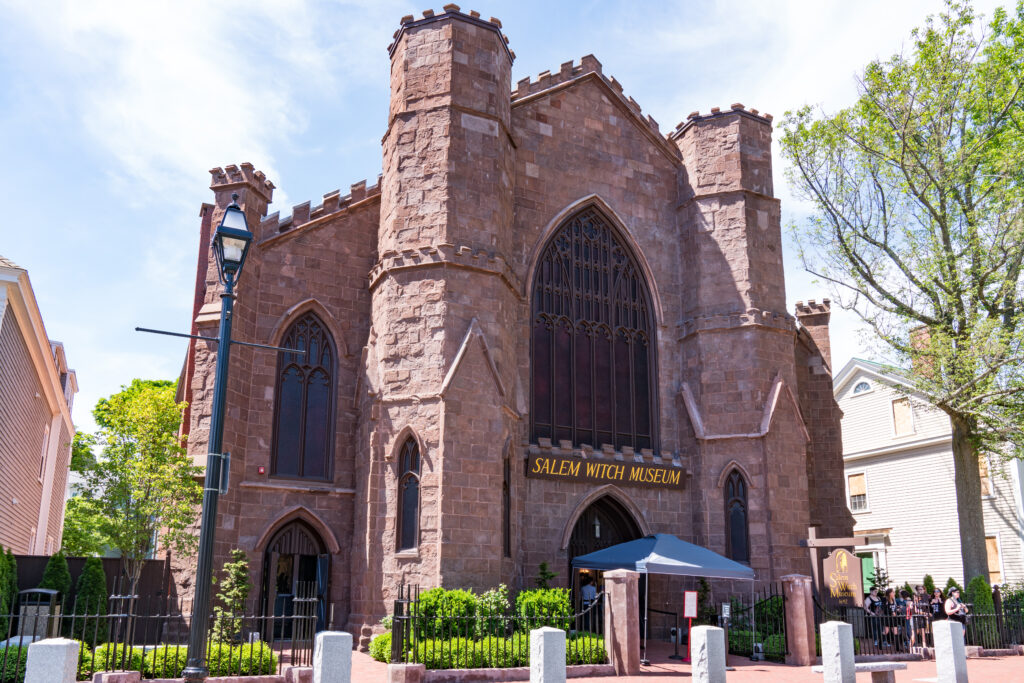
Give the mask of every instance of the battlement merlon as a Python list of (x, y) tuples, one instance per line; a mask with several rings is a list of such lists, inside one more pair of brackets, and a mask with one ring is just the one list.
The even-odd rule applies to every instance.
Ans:
[(256, 224), (267, 212), (268, 206), (272, 201), (275, 186), (261, 171), (257, 171), (251, 163), (245, 162), (239, 165), (232, 165), (210, 169), (211, 183), (210, 188), (214, 193), (218, 215), (214, 216), (216, 222), (220, 220), (220, 212), (231, 203), (231, 194), (239, 193), (239, 205), (245, 208), (250, 225)]
[(472, 10), (468, 14), (461, 12), (458, 5), (450, 3), (443, 7), (443, 12), (439, 14), (431, 10), (424, 10), (422, 19), (416, 19), (411, 15), (403, 16), (400, 21), (401, 26), (394, 34), (394, 41), (386, 47), (392, 59), (404, 33), (431, 23), (458, 19), (477, 26), (492, 30), (497, 34), (511, 65), (515, 58), (515, 53), (508, 48), (508, 37), (501, 32), (502, 24), (497, 18), (492, 17), (488, 20), (482, 19), (480, 13)]
[[(813, 299), (809, 300), (805, 303), (801, 301), (796, 302), (795, 309), (795, 315), (805, 326), (817, 324), (827, 324), (830, 317), (830, 308), (831, 302), (829, 298), (825, 298), (819, 303)], [(813, 316), (824, 316), (824, 320), (805, 320)]]

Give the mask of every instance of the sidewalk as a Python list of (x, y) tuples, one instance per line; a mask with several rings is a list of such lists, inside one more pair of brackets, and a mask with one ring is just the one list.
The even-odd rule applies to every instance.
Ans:
[[(812, 673), (810, 667), (792, 667), (772, 662), (752, 662), (747, 657), (729, 656), (728, 665), (736, 669), (727, 673), (728, 683), (823, 683), (823, 675)], [(671, 644), (651, 642), (648, 653), (651, 664), (642, 668), (642, 672), (636, 676), (578, 678), (568, 679), (572, 683), (677, 683), (691, 677), (690, 664), (668, 659), (672, 652)], [(978, 683), (1024, 683), (1024, 657), (987, 657), (968, 660), (968, 671), (971, 680)], [(367, 653), (355, 652), (353, 656), (352, 683), (385, 683), (387, 665), (372, 660)], [(936, 670), (934, 661), (910, 661), (907, 670), (895, 672), (897, 683), (910, 683), (916, 681), (936, 681)], [(870, 682), (870, 674), (862, 673), (857, 676), (858, 681)]]

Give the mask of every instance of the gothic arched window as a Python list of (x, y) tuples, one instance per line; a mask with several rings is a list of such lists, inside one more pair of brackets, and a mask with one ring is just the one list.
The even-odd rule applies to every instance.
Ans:
[(727, 549), (727, 556), (736, 561), (740, 562), (749, 563), (750, 557), (747, 504), (747, 485), (741, 473), (737, 470), (733, 470), (728, 477), (725, 488), (725, 501)]
[(333, 449), (336, 357), (333, 339), (320, 319), (314, 313), (307, 313), (292, 324), (287, 330), (281, 342), (282, 347), (305, 351), (303, 355), (285, 351), (279, 352), (274, 425), (274, 441), (271, 474), (276, 476), (318, 479), (329, 479)]
[(608, 220), (593, 207), (572, 216), (555, 232), (540, 256), (532, 291), (532, 350), (531, 430), (533, 442), (546, 437), (556, 444), (566, 439), (576, 446), (586, 443), (598, 449), (604, 444), (638, 449), (656, 447), (656, 375), (654, 327), (649, 290), (636, 260)]
[(512, 557), (511, 548), (511, 500), (510, 495), (511, 473), (510, 454), (506, 454), (503, 463), (502, 511), (502, 535), (503, 557)]
[(397, 551), (417, 548), (419, 537), (419, 499), (420, 457), (417, 442), (410, 436), (403, 445), (399, 458), (398, 503), (397, 518), (398, 522), (397, 545)]

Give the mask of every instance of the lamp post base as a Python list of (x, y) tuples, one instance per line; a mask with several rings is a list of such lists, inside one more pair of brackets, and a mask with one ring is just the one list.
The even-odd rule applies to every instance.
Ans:
[(184, 681), (205, 681), (209, 675), (209, 671), (206, 667), (188, 666), (183, 670), (182, 675)]

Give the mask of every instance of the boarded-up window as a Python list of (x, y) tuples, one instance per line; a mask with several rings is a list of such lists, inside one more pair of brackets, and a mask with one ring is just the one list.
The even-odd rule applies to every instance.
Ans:
[(979, 472), (981, 483), (981, 492), (982, 496), (992, 496), (992, 485), (987, 458), (984, 456), (979, 456)]
[(893, 400), (892, 404), (894, 427), (896, 436), (902, 436), (914, 433), (912, 410), (909, 398), (901, 398)]
[(989, 573), (989, 584), (994, 585), (1002, 583), (1001, 559), (999, 549), (998, 538), (993, 536), (991, 537), (986, 537), (986, 543)]
[(850, 510), (854, 512), (867, 510), (866, 479), (866, 475), (862, 473), (850, 475), (848, 478)]

